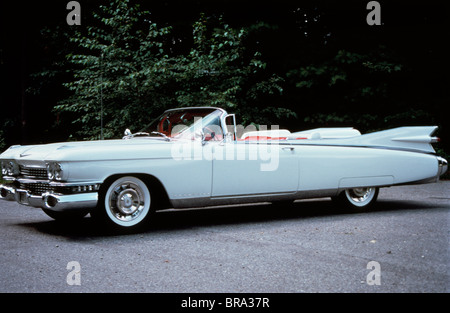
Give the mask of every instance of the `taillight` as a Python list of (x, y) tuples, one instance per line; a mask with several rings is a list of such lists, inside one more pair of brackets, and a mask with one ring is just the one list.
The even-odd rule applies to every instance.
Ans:
[(436, 143), (440, 142), (440, 138), (438, 137), (432, 137), (431, 139), (431, 143)]

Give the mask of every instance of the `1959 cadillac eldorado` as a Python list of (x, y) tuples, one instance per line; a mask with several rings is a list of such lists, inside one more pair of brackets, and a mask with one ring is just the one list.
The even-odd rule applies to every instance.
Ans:
[(146, 225), (155, 210), (267, 201), (272, 202), (282, 201), (286, 202), (306, 198), (329, 197), (354, 210), (365, 210), (373, 204), (381, 187), (436, 182), (447, 169), (447, 161), (436, 155), (431, 143), (438, 141), (438, 137), (431, 137), (438, 127), (433, 126), (415, 127), (402, 127), (363, 135), (354, 128), (323, 128), (293, 133), (283, 129), (244, 129), (236, 124), (235, 116), (219, 108), (201, 107), (168, 110), (141, 132), (133, 134), (127, 129), (124, 139), (81, 142), (72, 142), (27, 146), (13, 146), (0, 155), (4, 185), (0, 185), (0, 198), (39, 208), (55, 219), (67, 219), (86, 216), (89, 212), (93, 218), (117, 229), (133, 229)]

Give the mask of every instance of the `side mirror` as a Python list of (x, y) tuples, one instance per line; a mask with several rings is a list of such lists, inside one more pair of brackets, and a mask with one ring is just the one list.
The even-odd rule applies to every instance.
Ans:
[(194, 135), (196, 139), (197, 139), (197, 138), (201, 140), (202, 145), (205, 145), (206, 144), (206, 140), (205, 135), (203, 131), (204, 130), (200, 130), (196, 131)]
[(131, 133), (130, 129), (127, 128), (124, 132), (124, 137), (121, 139), (128, 139), (132, 137), (132, 133)]

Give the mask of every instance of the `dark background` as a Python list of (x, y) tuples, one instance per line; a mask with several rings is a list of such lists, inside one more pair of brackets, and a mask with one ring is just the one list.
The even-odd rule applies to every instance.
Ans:
[[(270, 70), (284, 77), (289, 70), (312, 64), (319, 64), (335, 56), (337, 51), (344, 50), (364, 54), (379, 50), (381, 45), (391, 59), (402, 65), (402, 71), (386, 78), (387, 94), (382, 101), (372, 101), (369, 97), (364, 105), (355, 107), (342, 102), (336, 103), (337, 97), (347, 92), (346, 88), (302, 90), (287, 78), (283, 95), (273, 100), (277, 105), (290, 108), (297, 113), (297, 118), (284, 121), (273, 121), (294, 130), (320, 126), (355, 126), (363, 132), (405, 125), (436, 125), (440, 127), (438, 134), (442, 139), (439, 147), (449, 151), (448, 121), (449, 87), (449, 10), (445, 1), (380, 1), (382, 26), (369, 26), (366, 22), (368, 1), (240, 1), (161, 0), (140, 2), (142, 8), (150, 11), (154, 20), (161, 24), (173, 25), (175, 35), (185, 38), (192, 36), (192, 23), (197, 20), (202, 11), (208, 16), (222, 16), (233, 27), (249, 26), (262, 22), (269, 25), (253, 42), (257, 44)], [(4, 149), (11, 144), (27, 144), (66, 140), (69, 134), (70, 125), (55, 125), (58, 117), (53, 110), (58, 101), (67, 97), (68, 93), (58, 81), (47, 84), (37, 95), (26, 91), (36, 83), (30, 76), (51, 64), (58, 52), (58, 47), (67, 48), (68, 43), (50, 44), (41, 31), (45, 28), (84, 27), (92, 22), (91, 13), (99, 4), (107, 1), (80, 0), (82, 21), (81, 26), (68, 26), (66, 21), (68, 1), (18, 1), (2, 1), (0, 8), (0, 68), (1, 72), (0, 115), (0, 148)], [(334, 119), (324, 124), (307, 117), (319, 113), (345, 114), (353, 110), (366, 114), (377, 116), (378, 124), (369, 126), (359, 122), (354, 125), (345, 125), (349, 121), (339, 122)], [(312, 23), (314, 16), (318, 20)]]

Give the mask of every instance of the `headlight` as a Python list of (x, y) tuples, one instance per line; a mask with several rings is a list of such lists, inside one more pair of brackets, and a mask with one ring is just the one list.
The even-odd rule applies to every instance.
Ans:
[(1, 171), (2, 175), (7, 175), (7, 162), (3, 161), (1, 161)]
[(20, 173), (18, 164), (14, 161), (2, 161), (1, 164), (1, 172), (3, 176), (16, 176)]
[(62, 178), (63, 170), (61, 164), (54, 162), (49, 162), (51, 163), (47, 163), (47, 173), (49, 180), (62, 180)]

